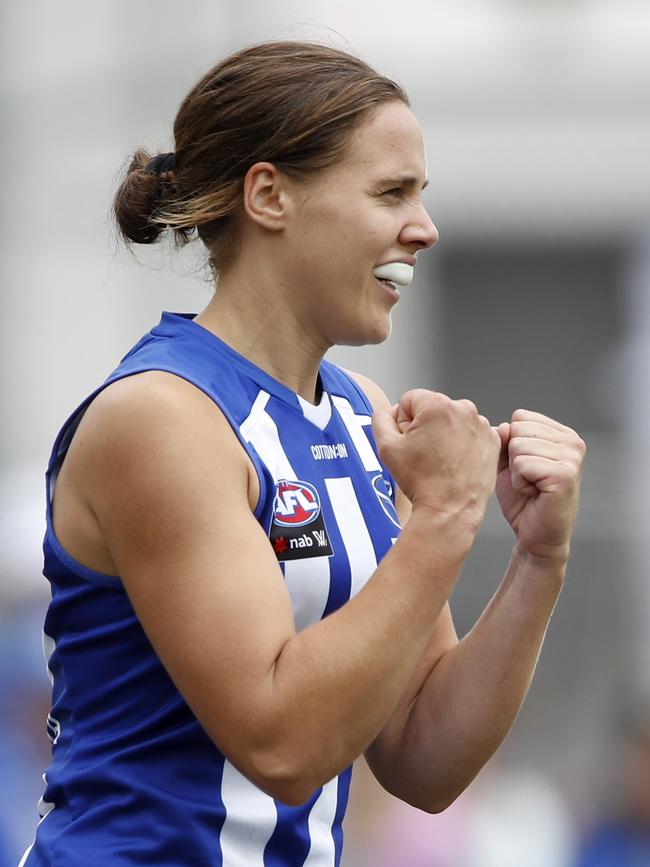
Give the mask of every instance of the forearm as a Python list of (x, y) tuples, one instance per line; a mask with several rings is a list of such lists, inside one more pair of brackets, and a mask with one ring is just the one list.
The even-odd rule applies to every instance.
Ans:
[(565, 562), (544, 565), (520, 555), (516, 548), (507, 571), (497, 592), (473, 628), (459, 644), (444, 655), (427, 676), (406, 720), (399, 743), (399, 761), (392, 756), (389, 788), (393, 793), (424, 809), (437, 810), (444, 808), (466, 787), (501, 743), (517, 715), (530, 685), (549, 620), (563, 584)]
[(455, 516), (432, 516), (426, 511), (413, 513), (394, 548), (386, 555), (362, 591), (335, 613), (292, 637), (284, 646), (265, 685), (263, 700), (267, 746), (278, 754), (289, 754), (295, 775), (306, 768), (314, 787), (321, 784), (352, 762), (376, 736), (400, 698), (430, 638), (437, 617), (446, 602), (473, 539), (473, 531), (459, 531)]

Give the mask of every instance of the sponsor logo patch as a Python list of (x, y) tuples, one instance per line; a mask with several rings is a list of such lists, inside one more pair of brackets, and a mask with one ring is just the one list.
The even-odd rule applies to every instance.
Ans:
[(273, 508), (273, 517), (269, 533), (269, 538), (278, 560), (283, 561), (323, 556), (332, 556), (333, 552), (321, 511), (320, 499), (316, 488), (307, 482), (282, 479), (277, 482)]
[(373, 477), (372, 482), (373, 487), (383, 511), (394, 525), (399, 528), (401, 527), (392, 499), (392, 487), (388, 481), (379, 473)]

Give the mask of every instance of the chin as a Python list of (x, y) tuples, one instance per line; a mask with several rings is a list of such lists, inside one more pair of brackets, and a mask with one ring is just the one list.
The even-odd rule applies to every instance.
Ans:
[(379, 344), (387, 340), (390, 336), (392, 332), (392, 319), (390, 313), (386, 318), (376, 324), (376, 327), (373, 336), (366, 340), (365, 342), (372, 345)]
[(336, 342), (337, 345), (355, 346), (376, 345), (384, 342), (389, 338), (392, 330), (392, 322), (390, 316), (385, 320), (376, 322), (370, 327), (366, 326), (363, 330), (359, 330), (356, 334), (350, 333), (344, 335), (340, 335)]

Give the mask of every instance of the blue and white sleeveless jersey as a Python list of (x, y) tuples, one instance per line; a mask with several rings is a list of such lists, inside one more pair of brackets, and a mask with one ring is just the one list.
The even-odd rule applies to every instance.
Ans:
[(392, 480), (377, 455), (370, 426), (371, 407), (359, 387), (338, 367), (323, 361), (319, 372), (323, 395), (317, 407), (306, 402), (192, 320), (193, 314), (164, 313), (160, 323), (139, 341), (105, 382), (73, 412), (56, 438), (46, 474), (47, 518), (44, 574), (51, 583), (52, 599), (45, 621), (44, 642), (54, 701), (46, 724), (53, 748), (35, 841), (21, 861), (21, 867), (233, 867), (335, 867), (341, 858), (342, 828), (351, 772), (349, 768), (318, 790), (303, 805), (291, 807), (274, 800), (246, 779), (209, 739), (159, 661), (143, 630), (118, 577), (95, 572), (76, 561), (61, 546), (52, 528), (51, 500), (60, 465), (84, 411), (102, 388), (123, 377), (153, 369), (171, 372), (193, 383), (219, 405), (250, 458), (259, 476), (260, 498), (254, 513), (268, 536), (288, 586), (298, 631), (336, 610), (361, 589), (398, 535), (399, 526), (392, 498)]

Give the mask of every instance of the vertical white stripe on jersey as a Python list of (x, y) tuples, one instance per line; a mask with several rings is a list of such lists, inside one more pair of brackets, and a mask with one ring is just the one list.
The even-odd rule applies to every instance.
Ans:
[[(42, 636), (42, 646), (45, 659), (47, 674), (51, 684), (53, 684), (54, 677), (49, 665), (50, 659), (55, 649), (55, 643), (54, 639), (43, 631)], [(40, 818), (39, 818), (38, 826), (55, 807), (55, 803), (46, 802), (43, 796), (38, 800), (37, 810)], [(24, 853), (17, 867), (24, 867), (31, 852), (35, 844), (35, 839)], [(59, 723), (48, 714), (48, 728), (51, 719), (58, 727), (58, 733), (53, 743), (55, 743), (60, 733), (60, 728)], [(47, 787), (47, 781), (45, 772), (42, 776), (43, 783), (45, 788)]]
[(326, 606), (329, 594), (330, 578), (329, 557), (313, 557), (302, 560), (285, 562), (285, 580), (292, 602), (296, 631), (300, 631), (321, 619)]
[(350, 436), (366, 470), (378, 472), (382, 470), (376, 455), (363, 429), (362, 420), (369, 418), (365, 416), (357, 416), (348, 400), (339, 396), (332, 396), (333, 402)]
[(280, 479), (296, 480), (295, 474), (281, 444), (277, 427), (271, 417), (264, 411), (270, 396), (267, 392), (260, 390), (249, 415), (240, 427), (242, 437), (253, 444), (262, 461), (268, 468), (276, 482)]
[(23, 855), (17, 867), (24, 867), (29, 856), (35, 844), (35, 840), (27, 849)]
[(308, 825), (310, 841), (310, 849), (303, 867), (333, 867), (335, 860), (335, 845), (332, 830), (338, 804), (338, 776), (324, 785), (321, 792), (310, 813)]
[[(273, 799), (259, 789), (236, 769), (228, 760), (224, 758), (224, 765), (221, 794), (226, 812), (226, 816), (220, 835), (220, 842), (223, 858), (223, 867), (264, 867), (263, 857), (265, 848), (277, 824), (277, 810)], [(261, 459), (273, 474), (278, 472), (281, 477), (292, 476), (290, 465), (283, 451), (275, 446), (279, 439), (277, 429), (273, 421), (264, 411), (270, 395), (261, 389), (247, 418), (240, 427), (242, 437), (253, 444)]]
[[(226, 760), (224, 768), (224, 788), (229, 787), (226, 794), (222, 788), (222, 795), (227, 813), (221, 836), (224, 867), (262, 867), (264, 848), (273, 830), (266, 837), (262, 836), (253, 847), (249, 846), (249, 835), (253, 829), (253, 822), (248, 826), (242, 826), (242, 817), (249, 816), (251, 807), (262, 812), (268, 827), (273, 809), (273, 828), (278, 817), (273, 800), (260, 791), (237, 772)], [(285, 562), (285, 583), (290, 594), (296, 627), (298, 631), (321, 619), (328, 599), (330, 586), (330, 566), (328, 556)], [(299, 480), (282, 445), (277, 427), (265, 409), (270, 396), (261, 390), (240, 430), (245, 440), (251, 443), (277, 483), (279, 479)], [(326, 785), (310, 811), (309, 821), (310, 849), (306, 864), (312, 867), (333, 867), (335, 859), (335, 844), (332, 833), (338, 798), (338, 777)], [(255, 813), (254, 823), (259, 821), (259, 813)]]
[(55, 642), (53, 638), (48, 635), (43, 630), (42, 637), (42, 645), (44, 657), (45, 657), (47, 674), (51, 684), (53, 684), (53, 674), (49, 666), (50, 659), (55, 649)]
[(258, 415), (264, 411), (270, 397), (269, 393), (261, 389), (260, 390), (256, 398), (251, 407), (249, 414), (240, 427), (241, 433), (244, 439), (248, 439), (248, 430), (255, 425)]
[[(38, 827), (49, 814), (55, 808), (55, 804), (49, 802), (45, 802), (41, 796), (38, 803), (38, 808), (39, 818)], [(24, 867), (29, 856), (36, 842), (36, 837), (24, 853), (17, 867)], [(44, 786), (48, 786), (45, 772), (42, 776)]]
[[(330, 582), (329, 557), (319, 557), (285, 562), (285, 582), (291, 598), (297, 632), (321, 619), (328, 599)], [(298, 480), (280, 440), (278, 430), (273, 420), (264, 410), (269, 398), (268, 393), (261, 391), (254, 403), (250, 414), (240, 428), (243, 437), (254, 446), (262, 461), (267, 465), (277, 484), (278, 479)]]
[(222, 867), (264, 867), (264, 850), (276, 826), (277, 820), (277, 810), (273, 799), (255, 786), (234, 767), (226, 758), (224, 764), (221, 795), (226, 812), (226, 816), (220, 835), (220, 842), (222, 853)]
[(349, 561), (351, 573), (351, 587), (350, 598), (357, 594), (376, 569), (377, 563), (371, 538), (362, 513), (350, 477), (328, 478), (325, 482), (330, 500)]

